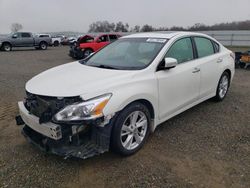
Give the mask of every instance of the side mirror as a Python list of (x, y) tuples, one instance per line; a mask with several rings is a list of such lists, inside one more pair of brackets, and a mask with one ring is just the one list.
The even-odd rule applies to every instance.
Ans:
[(162, 68), (166, 69), (170, 69), (176, 67), (178, 63), (177, 60), (178, 59), (170, 58), (165, 58), (164, 61), (164, 67)]
[(17, 35), (15, 34), (11, 36), (13, 37), (11, 38), (17, 38)]

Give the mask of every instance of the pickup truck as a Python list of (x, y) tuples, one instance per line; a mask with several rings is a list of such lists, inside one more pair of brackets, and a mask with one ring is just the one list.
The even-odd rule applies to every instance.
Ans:
[(60, 37), (54, 36), (52, 36), (48, 34), (37, 34), (36, 36), (40, 37), (41, 38), (47, 37), (52, 39), (51, 43), (51, 47), (52, 45), (55, 46), (59, 46), (61, 42), (62, 41)]
[(40, 37), (36, 36), (29, 32), (19, 32), (12, 34), (4, 38), (1, 38), (0, 41), (0, 49), (4, 50), (5, 51), (11, 51), (12, 49), (12, 47), (34, 47), (37, 49), (46, 50), (49, 44), (50, 45), (51, 45), (52, 39), (49, 37)]

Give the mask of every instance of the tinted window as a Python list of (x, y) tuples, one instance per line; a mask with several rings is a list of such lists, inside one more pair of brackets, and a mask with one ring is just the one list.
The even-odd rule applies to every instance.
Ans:
[(169, 57), (177, 59), (178, 63), (181, 63), (189, 61), (193, 59), (194, 59), (193, 52), (192, 43), (190, 38), (184, 38), (179, 40), (173, 44), (167, 53), (165, 57)]
[(110, 40), (111, 42), (117, 40), (117, 36), (115, 35), (109, 35)]
[(31, 37), (31, 34), (29, 33), (21, 33), (21, 36), (24, 37)]
[(199, 37), (195, 37), (194, 39), (196, 44), (198, 56), (199, 58), (207, 56), (214, 54), (214, 48), (212, 43), (211, 40), (205, 38)]
[(49, 35), (40, 35), (39, 37), (43, 38), (44, 37), (49, 37)]
[(13, 34), (14, 37), (19, 38), (21, 37), (21, 33), (17, 33)]

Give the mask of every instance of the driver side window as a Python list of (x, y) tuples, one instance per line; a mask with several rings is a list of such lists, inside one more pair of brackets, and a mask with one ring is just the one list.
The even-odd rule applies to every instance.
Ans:
[(189, 38), (184, 38), (175, 42), (170, 48), (167, 53), (165, 57), (169, 57), (177, 59), (178, 63), (178, 64), (186, 62), (194, 59), (192, 44), (191, 39)]

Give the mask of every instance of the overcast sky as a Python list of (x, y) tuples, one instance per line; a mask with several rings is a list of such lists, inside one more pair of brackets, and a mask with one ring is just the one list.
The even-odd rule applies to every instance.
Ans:
[(250, 13), (249, 9), (250, 5), (250, 0), (87, 0), (4, 0), (0, 0), (0, 33), (10, 33), (10, 25), (15, 22), (21, 23), (25, 31), (38, 32), (72, 31), (87, 32), (89, 25), (93, 22), (106, 20), (110, 22), (116, 22), (120, 21), (129, 23), (130, 26), (148, 24), (157, 27), (164, 26), (169, 27), (174, 26), (190, 26), (196, 23), (204, 23), (208, 25), (222, 22), (241, 21), (250, 19)]

